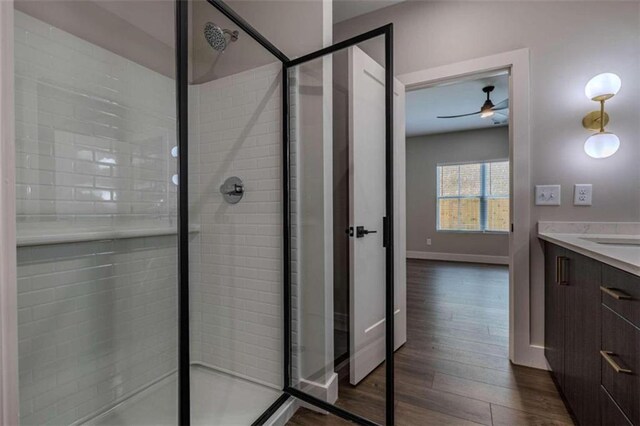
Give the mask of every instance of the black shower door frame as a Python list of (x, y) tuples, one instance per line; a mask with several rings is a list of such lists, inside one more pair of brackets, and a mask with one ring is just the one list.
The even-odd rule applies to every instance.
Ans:
[[(388, 24), (295, 59), (289, 58), (221, 0), (206, 0), (282, 63), (282, 123), (283, 143), (282, 147), (283, 163), (282, 177), (283, 183), (283, 232), (284, 360), (283, 394), (252, 425), (263, 425), (291, 396), (338, 416), (362, 425), (377, 425), (366, 418), (307, 394), (292, 386), (292, 309), (291, 248), (290, 216), (291, 212), (290, 177), (290, 91), (289, 70), (295, 67), (348, 48), (377, 37), (384, 37), (385, 50), (385, 209), (383, 236), (386, 268), (385, 277), (385, 425), (394, 425), (394, 256), (393, 131), (393, 24)], [(178, 312), (179, 323), (178, 378), (179, 394), (178, 419), (181, 426), (190, 426), (189, 262), (188, 139), (188, 42), (189, 37), (188, 0), (176, 0), (176, 75), (177, 133), (179, 154), (178, 169), (179, 182), (178, 195), (178, 259), (179, 263), (178, 284)]]

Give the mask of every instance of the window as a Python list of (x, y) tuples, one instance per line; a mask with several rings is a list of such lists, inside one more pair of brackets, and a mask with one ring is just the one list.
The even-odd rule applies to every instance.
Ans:
[(490, 232), (508, 232), (509, 228), (509, 161), (489, 161), (491, 162), (437, 165), (437, 230), (447, 231)]

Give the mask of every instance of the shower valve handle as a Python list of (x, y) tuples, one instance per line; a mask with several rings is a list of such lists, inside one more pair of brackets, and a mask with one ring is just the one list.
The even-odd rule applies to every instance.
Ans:
[(242, 194), (244, 191), (244, 186), (239, 184), (233, 184), (233, 186), (229, 186), (221, 188), (221, 191), (223, 194), (230, 195)]
[(244, 188), (244, 184), (240, 178), (236, 176), (234, 176), (226, 179), (219, 189), (225, 201), (230, 204), (236, 204), (243, 198), (245, 190)]

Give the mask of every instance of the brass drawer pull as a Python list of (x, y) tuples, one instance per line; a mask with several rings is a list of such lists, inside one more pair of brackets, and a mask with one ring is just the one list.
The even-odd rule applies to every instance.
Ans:
[(563, 256), (556, 256), (556, 283), (560, 285), (564, 285), (568, 284), (568, 280), (567, 276), (566, 265), (568, 262), (568, 258)]
[(631, 300), (632, 298), (631, 296), (624, 292), (620, 290), (613, 288), (609, 288), (604, 286), (600, 286), (601, 291), (618, 300)]
[(601, 350), (600, 353), (601, 355), (614, 370), (618, 373), (628, 374), (632, 374), (631, 370), (620, 367), (617, 363), (612, 357), (613, 353), (609, 351), (605, 351)]

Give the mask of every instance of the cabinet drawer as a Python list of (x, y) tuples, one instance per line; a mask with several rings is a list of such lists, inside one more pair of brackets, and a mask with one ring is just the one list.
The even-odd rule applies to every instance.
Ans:
[(609, 266), (603, 266), (601, 287), (602, 299), (602, 303), (609, 307), (615, 312), (625, 318), (638, 327), (640, 327), (640, 277), (628, 273)]
[(640, 359), (639, 355), (640, 349), (640, 331), (631, 324), (623, 319), (607, 307), (603, 305), (602, 310), (601, 363), (601, 383), (627, 417), (636, 425), (640, 424)]
[(617, 405), (613, 400), (605, 389), (601, 387), (600, 399), (601, 413), (601, 426), (633, 426)]

